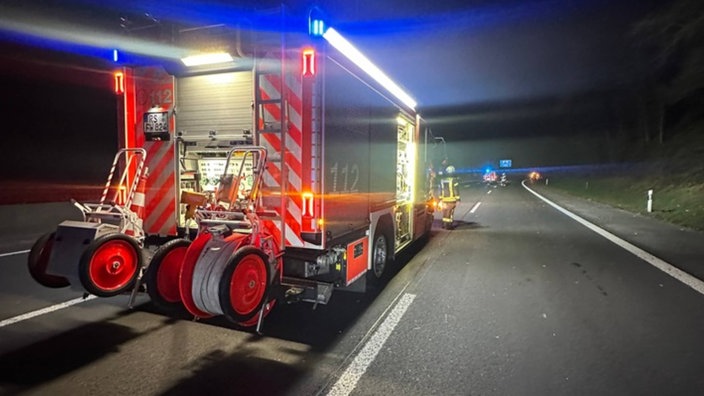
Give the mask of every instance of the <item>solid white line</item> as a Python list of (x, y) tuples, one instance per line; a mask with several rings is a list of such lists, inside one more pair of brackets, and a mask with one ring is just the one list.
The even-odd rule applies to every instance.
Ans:
[(369, 339), (329, 392), (328, 395), (341, 396), (349, 395), (355, 388), (359, 380), (373, 361), (396, 326), (417, 295), (405, 293), (401, 299), (375, 332)]
[(45, 314), (53, 312), (59, 310), (87, 301), (97, 298), (95, 295), (90, 295), (85, 298), (81, 297), (58, 304), (51, 306), (38, 310), (24, 314), (0, 321), (0, 328), (13, 324), (36, 317)]
[(685, 272), (661, 259), (605, 230), (559, 206), (553, 202), (529, 188), (523, 182), (522, 184), (527, 190), (559, 211), (591, 230), (645, 261), (688, 286), (704, 295), (704, 281), (701, 280)]
[(19, 251), (4, 253), (0, 253), (0, 258), (15, 255), (22, 254), (30, 252), (30, 250), (21, 250), (23, 251)]
[(475, 213), (475, 212), (481, 204), (481, 201), (478, 202), (474, 205), (470, 211), (471, 214)]

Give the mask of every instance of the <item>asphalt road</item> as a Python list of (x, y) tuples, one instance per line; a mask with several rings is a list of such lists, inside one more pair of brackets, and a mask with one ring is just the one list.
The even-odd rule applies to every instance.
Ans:
[[(454, 230), (434, 229), (430, 242), (399, 258), (393, 279), (383, 288), (366, 294), (336, 293), (328, 305), (299, 304), (276, 307), (265, 322), (262, 336), (235, 328), (222, 319), (195, 322), (187, 318), (170, 318), (157, 313), (143, 295), (132, 310), (127, 308), (127, 296), (81, 301), (81, 292), (47, 289), (33, 283), (25, 269), (27, 242), (10, 233), (0, 234), (7, 255), (0, 256), (0, 394), (145, 395), (215, 394), (300, 395), (328, 394), (379, 395), (545, 395), (704, 394), (704, 336), (704, 299), (696, 279), (686, 278), (703, 261), (700, 234), (673, 229), (602, 208), (551, 194), (551, 198), (589, 218), (598, 220), (644, 250), (656, 251), (662, 262), (673, 264), (686, 272), (664, 270), (589, 229), (516, 184), (497, 188), (476, 187), (464, 190)], [(49, 307), (56, 310), (44, 313), (36, 311)]]

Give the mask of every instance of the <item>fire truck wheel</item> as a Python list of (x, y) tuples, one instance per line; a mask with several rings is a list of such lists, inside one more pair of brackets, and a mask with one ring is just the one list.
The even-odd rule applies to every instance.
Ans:
[(187, 249), (181, 267), (179, 277), (179, 293), (183, 304), (190, 314), (200, 318), (211, 318), (213, 314), (203, 311), (197, 307), (192, 294), (193, 282), (193, 277), (198, 259), (203, 250), (212, 237), (211, 233), (200, 233)]
[(389, 245), (390, 239), (386, 230), (387, 228), (380, 223), (375, 232), (372, 244), (372, 267), (367, 280), (373, 284), (378, 284), (384, 281), (389, 271), (387, 269), (390, 260), (389, 254), (390, 250)]
[(31, 276), (34, 280), (43, 286), (51, 288), (59, 288), (66, 287), (70, 285), (69, 281), (65, 278), (60, 276), (50, 275), (46, 273), (49, 261), (51, 250), (53, 246), (55, 233), (51, 232), (43, 235), (35, 242), (30, 251), (28, 258), (28, 269)]
[(145, 281), (148, 295), (150, 296), (151, 300), (158, 309), (168, 313), (175, 313), (183, 310), (179, 287), (179, 279), (182, 265), (187, 250), (191, 243), (189, 240), (180, 238), (169, 241), (157, 249), (145, 273)]
[(83, 253), (79, 262), (79, 278), (86, 291), (99, 297), (109, 297), (117, 295), (132, 289), (143, 263), (141, 249), (134, 238), (120, 233), (112, 233), (97, 238), (91, 242)]
[(238, 250), (232, 257), (228, 263), (219, 284), (219, 295), (220, 305), (226, 318), (236, 323), (246, 323), (256, 316), (266, 301), (270, 283), (271, 271), (267, 257), (260, 249), (251, 246), (247, 246)]

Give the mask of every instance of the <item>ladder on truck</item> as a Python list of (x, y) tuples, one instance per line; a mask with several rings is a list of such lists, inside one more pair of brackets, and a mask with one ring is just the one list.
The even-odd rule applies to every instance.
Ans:
[(289, 121), (288, 102), (286, 86), (286, 73), (285, 44), (284, 33), (281, 34), (278, 51), (270, 52), (267, 56), (257, 57), (254, 65), (255, 97), (254, 115), (255, 119), (255, 144), (268, 148), (268, 159), (262, 184), (261, 191), (262, 214), (269, 220), (276, 222), (281, 233), (279, 252), (283, 252), (286, 244), (286, 231), (288, 176), (288, 167), (285, 162), (288, 151), (286, 145), (286, 138)]

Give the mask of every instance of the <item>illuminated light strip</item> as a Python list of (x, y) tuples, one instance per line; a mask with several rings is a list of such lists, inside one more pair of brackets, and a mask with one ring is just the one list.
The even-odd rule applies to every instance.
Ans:
[(36, 317), (56, 311), (78, 304), (97, 298), (97, 297), (93, 295), (89, 295), (85, 298), (81, 297), (58, 304), (57, 304), (41, 309), (0, 321), (0, 328), (7, 326)]
[(412, 98), (375, 65), (350, 43), (332, 28), (328, 28), (323, 36), (330, 44), (363, 70), (368, 73), (371, 77), (410, 108), (415, 111), (416, 101)]

